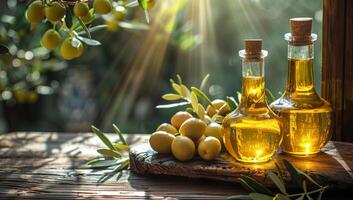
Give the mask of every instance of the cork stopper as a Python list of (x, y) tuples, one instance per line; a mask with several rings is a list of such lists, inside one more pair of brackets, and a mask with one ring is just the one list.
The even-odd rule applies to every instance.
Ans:
[(261, 55), (262, 45), (262, 40), (260, 39), (246, 39), (245, 41), (244, 39), (245, 47), (245, 54), (249, 56), (258, 57), (262, 56)]
[(308, 44), (312, 43), (311, 38), (311, 32), (312, 22), (312, 18), (306, 17), (303, 17), (299, 18), (291, 18), (290, 21), (290, 25), (292, 40), (291, 42), (294, 44)]

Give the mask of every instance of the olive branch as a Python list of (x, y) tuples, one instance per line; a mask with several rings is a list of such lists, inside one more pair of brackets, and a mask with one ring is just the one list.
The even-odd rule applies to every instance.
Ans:
[[(191, 114), (195, 116), (204, 121), (208, 122), (212, 121), (220, 123), (222, 122), (224, 115), (236, 109), (238, 105), (237, 101), (232, 97), (226, 96), (226, 103), (219, 109), (215, 108), (210, 99), (202, 90), (205, 88), (210, 75), (208, 73), (202, 80), (199, 88), (195, 87), (191, 87), (189, 88), (184, 84), (180, 75), (176, 75), (177, 82), (172, 79), (170, 79), (171, 86), (175, 93), (169, 93), (162, 95), (162, 99), (169, 101), (180, 101), (175, 103), (161, 105), (157, 105), (156, 108), (160, 109), (164, 109), (183, 106), (187, 106), (191, 105), (191, 107), (187, 107), (185, 110)], [(205, 105), (212, 107), (217, 113), (209, 119), (206, 113)]]
[[(313, 200), (314, 195), (316, 200), (321, 200), (324, 192), (329, 186), (322, 186), (310, 176), (301, 170), (297, 168), (287, 160), (283, 158), (283, 163), (291, 178), (291, 181), (295, 183), (298, 188), (302, 188), (303, 192), (289, 194), (285, 186), (284, 178), (278, 163), (275, 162), (275, 164), (277, 171), (275, 172), (268, 170), (267, 175), (275, 186), (276, 186), (278, 191), (274, 192), (252, 178), (245, 175), (241, 175), (239, 179), (238, 179), (243, 188), (250, 192), (248, 195), (236, 195), (228, 197), (228, 199), (237, 200), (301, 200)], [(309, 191), (308, 184), (312, 184), (313, 189)]]

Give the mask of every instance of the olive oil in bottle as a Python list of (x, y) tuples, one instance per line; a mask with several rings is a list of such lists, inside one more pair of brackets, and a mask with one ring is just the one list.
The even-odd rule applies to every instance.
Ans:
[(238, 108), (226, 116), (223, 122), (224, 134), (224, 143), (227, 150), (235, 159), (242, 162), (255, 163), (268, 161), (275, 153), (279, 147), (282, 139), (281, 128), (281, 124), (279, 118), (272, 111), (267, 104), (265, 93), (264, 66), (264, 59), (267, 55), (267, 51), (261, 50), (262, 40), (245, 40), (245, 50), (241, 50), (239, 54), (242, 59), (242, 94), (240, 104)]
[(285, 38), (288, 42), (288, 75), (287, 86), (283, 96), (271, 104), (271, 108), (281, 117), (283, 125), (283, 141), (281, 146), (284, 152), (294, 155), (301, 156), (306, 156), (320, 152), (320, 149), (329, 141), (331, 134), (331, 117), (332, 109), (329, 103), (320, 97), (316, 92), (314, 84), (313, 66), (314, 50), (313, 42), (317, 39), (317, 35), (311, 33), (311, 28), (312, 18), (294, 18), (290, 20), (291, 29), (291, 33), (285, 34)]

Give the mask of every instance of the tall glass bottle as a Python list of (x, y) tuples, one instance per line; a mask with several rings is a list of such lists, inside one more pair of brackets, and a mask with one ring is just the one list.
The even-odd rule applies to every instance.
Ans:
[(288, 75), (287, 86), (283, 96), (271, 104), (271, 108), (282, 118), (283, 128), (283, 141), (281, 146), (284, 152), (295, 155), (301, 156), (305, 156), (318, 153), (323, 146), (327, 143), (331, 135), (331, 117), (332, 109), (329, 103), (318, 96), (314, 84), (313, 69), (314, 47), (313, 42), (317, 39), (317, 35), (311, 33), (312, 18), (290, 18), (291, 33), (285, 34), (285, 38), (288, 42)]
[(267, 55), (267, 51), (261, 50), (262, 40), (245, 40), (245, 50), (239, 51), (239, 54), (242, 59), (242, 94), (240, 104), (237, 109), (226, 116), (223, 122), (224, 134), (224, 143), (227, 150), (237, 161), (255, 163), (268, 161), (278, 149), (282, 139), (281, 128), (281, 123), (278, 117), (270, 109), (266, 101), (265, 90), (264, 67), (264, 59)]

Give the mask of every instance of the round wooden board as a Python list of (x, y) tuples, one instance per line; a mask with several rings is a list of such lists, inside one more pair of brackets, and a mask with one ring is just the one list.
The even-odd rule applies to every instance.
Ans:
[(274, 187), (273, 183), (266, 175), (266, 170), (276, 170), (274, 161), (280, 164), (284, 176), (288, 183), (288, 187), (295, 187), (290, 181), (289, 174), (284, 169), (281, 159), (287, 159), (297, 167), (307, 173), (320, 183), (325, 185), (329, 185), (329, 189), (334, 190), (353, 188), (353, 174), (351, 169), (353, 169), (353, 144), (338, 142), (329, 142), (320, 154), (310, 157), (294, 157), (286, 154), (280, 153), (271, 161), (263, 164), (246, 164), (237, 162), (231, 157), (227, 153), (223, 153), (218, 159), (210, 162), (204, 161), (197, 156), (193, 160), (186, 162), (179, 162), (170, 155), (161, 155), (152, 150), (148, 143), (143, 144), (132, 148), (130, 152), (130, 166), (131, 170), (139, 174), (146, 175), (144, 174), (167, 175), (180, 176), (192, 178), (202, 178), (232, 182), (238, 182), (239, 175), (247, 175), (270, 187)]

